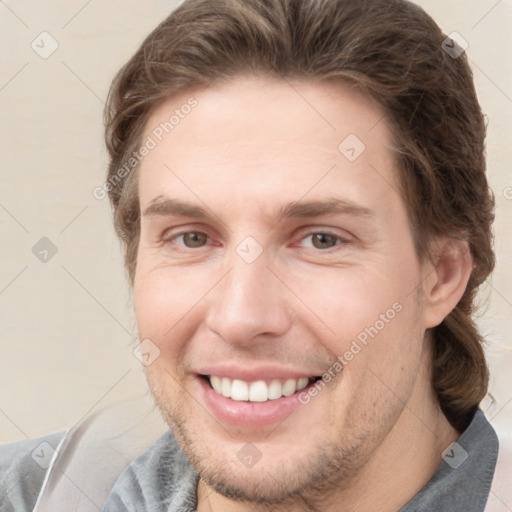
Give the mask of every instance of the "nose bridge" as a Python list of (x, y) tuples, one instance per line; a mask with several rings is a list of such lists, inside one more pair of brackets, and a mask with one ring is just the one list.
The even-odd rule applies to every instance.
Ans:
[(219, 335), (227, 342), (237, 344), (243, 344), (252, 343), (258, 335), (275, 336), (281, 336), (289, 327), (290, 322), (286, 305), (281, 296), (280, 287), (275, 277), (268, 268), (267, 258), (263, 255), (250, 262), (246, 261), (243, 257), (236, 253), (231, 261), (231, 269), (219, 285), (213, 295), (210, 309), (207, 315), (207, 326)]

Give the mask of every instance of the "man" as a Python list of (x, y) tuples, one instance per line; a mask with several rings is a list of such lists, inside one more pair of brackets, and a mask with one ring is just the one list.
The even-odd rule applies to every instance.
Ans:
[[(126, 264), (134, 292), (135, 311), (150, 390), (171, 429), (128, 467), (114, 484), (103, 510), (287, 511), (484, 511), (497, 457), (497, 438), (478, 406), (486, 393), (488, 378), (481, 337), (471, 316), (476, 291), (494, 267), (491, 237), (493, 202), (485, 176), (484, 147), (485, 128), (466, 58), (419, 7), (401, 0), (191, 0), (185, 2), (145, 40), (114, 81), (106, 111), (107, 143), (111, 159), (107, 184), (118, 234), (125, 245)], [(32, 497), (41, 491), (27, 484)]]

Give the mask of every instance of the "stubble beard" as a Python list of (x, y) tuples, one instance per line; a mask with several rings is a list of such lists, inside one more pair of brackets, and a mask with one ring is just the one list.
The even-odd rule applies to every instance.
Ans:
[[(228, 453), (219, 452), (220, 443), (210, 443), (201, 436), (203, 431), (199, 424), (194, 426), (186, 413), (187, 407), (183, 400), (171, 400), (154, 392), (153, 396), (165, 420), (173, 432), (181, 448), (206, 485), (223, 496), (253, 506), (259, 511), (276, 511), (276, 505), (280, 511), (297, 510), (317, 511), (325, 510), (331, 497), (344, 489), (349, 488), (374, 450), (389, 431), (402, 412), (403, 404), (397, 403), (395, 407), (381, 410), (381, 415), (369, 419), (365, 413), (366, 429), (348, 429), (341, 432), (327, 432), (322, 440), (322, 434), (305, 433), (304, 436), (315, 437), (309, 448), (284, 460), (276, 461), (272, 468), (267, 469), (257, 463), (252, 469), (246, 471), (235, 455), (244, 442), (234, 442)], [(297, 438), (297, 446), (304, 446), (307, 439)], [(326, 428), (331, 424), (330, 418), (325, 418)], [(272, 453), (264, 454), (262, 458), (271, 457)], [(353, 417), (349, 424), (358, 424)]]

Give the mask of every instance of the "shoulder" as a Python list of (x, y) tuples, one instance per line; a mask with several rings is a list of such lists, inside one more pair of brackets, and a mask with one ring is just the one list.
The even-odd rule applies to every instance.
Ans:
[(132, 462), (120, 476), (115, 484), (104, 508), (105, 512), (150, 510), (157, 512), (171, 510), (195, 510), (198, 475), (179, 446), (171, 431), (167, 431), (145, 452)]
[(424, 488), (409, 502), (399, 512), (425, 512), (451, 510), (462, 510), (474, 512), (483, 512), (489, 496), (498, 454), (499, 444), (496, 433), (481, 411), (477, 410), (472, 421), (456, 442), (452, 443), (443, 453), (443, 460), (436, 472)]
[(0, 445), (0, 503), (2, 503), (2, 512), (19, 512), (32, 511), (36, 502), (50, 464), (56, 455), (56, 450), (65, 435), (65, 431), (38, 438), (25, 440), (15, 443)]

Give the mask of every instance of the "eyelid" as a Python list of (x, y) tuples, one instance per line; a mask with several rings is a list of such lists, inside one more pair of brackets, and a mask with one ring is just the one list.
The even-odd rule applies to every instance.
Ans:
[[(159, 237), (159, 242), (164, 246), (168, 246), (172, 245), (186, 251), (197, 251), (211, 245), (214, 238), (214, 236), (211, 229), (203, 225), (197, 225), (183, 224), (185, 225), (175, 226), (164, 230)], [(204, 234), (207, 239), (204, 245), (197, 247), (188, 247), (182, 242), (177, 242), (176, 238), (182, 237), (188, 233), (197, 233)]]
[(299, 240), (299, 244), (303, 242), (309, 238), (311, 238), (315, 235), (320, 234), (327, 235), (336, 239), (336, 243), (331, 247), (328, 247), (324, 249), (321, 249), (313, 247), (316, 250), (323, 251), (321, 252), (326, 252), (330, 250), (333, 250), (338, 246), (344, 243), (346, 243), (346, 240), (339, 236), (331, 233), (323, 232), (314, 232), (316, 233), (311, 233), (303, 237)]
[[(328, 227), (316, 225), (311, 225), (307, 226), (303, 226), (294, 233), (293, 240), (290, 246), (307, 252), (325, 256), (339, 252), (347, 248), (347, 246), (353, 244), (355, 240), (353, 235), (342, 228)], [(331, 247), (323, 248), (317, 248), (313, 246), (313, 242), (311, 240), (310, 245), (305, 245), (304, 240), (316, 234), (325, 234), (336, 238), (337, 240), (336, 244)]]
[(212, 239), (205, 233), (197, 231), (186, 231), (177, 234), (170, 238), (172, 239), (169, 240), (173, 241), (179, 238), (183, 238), (186, 235), (191, 233), (198, 234), (203, 234), (206, 236), (206, 240), (205, 244)]
[(209, 240), (210, 239), (212, 238), (206, 232), (198, 230), (190, 229), (185, 229), (187, 230), (176, 231), (169, 235), (168, 236), (168, 232), (171, 230), (166, 230), (162, 235), (161, 237), (163, 241), (170, 241), (175, 239), (181, 236), (183, 236), (189, 233), (192, 233), (205, 234)]
[(354, 236), (350, 233), (344, 229), (340, 228), (317, 226), (304, 226), (294, 232), (293, 239), (296, 241), (301, 240), (309, 236), (316, 234), (325, 234), (331, 236), (336, 237), (345, 242), (349, 242), (353, 240)]
[(190, 232), (203, 233), (212, 239), (212, 229), (207, 226), (203, 224), (195, 223), (184, 223), (182, 224), (176, 225), (162, 230), (160, 236), (161, 240), (167, 240)]
[[(325, 234), (336, 238), (340, 241), (334, 246), (322, 251), (327, 252), (330, 250), (334, 250), (337, 246), (350, 243), (354, 241), (354, 235), (341, 228), (327, 227), (315, 225), (308, 226), (303, 226), (295, 231), (292, 237), (292, 242), (290, 245), (297, 245), (305, 239), (316, 234)], [(159, 237), (160, 241), (164, 243), (169, 243), (174, 241), (175, 239), (188, 233), (201, 233), (206, 235), (207, 239), (206, 244), (210, 244), (217, 236), (212, 228), (199, 223), (193, 224), (184, 224), (168, 228), (162, 231)]]

